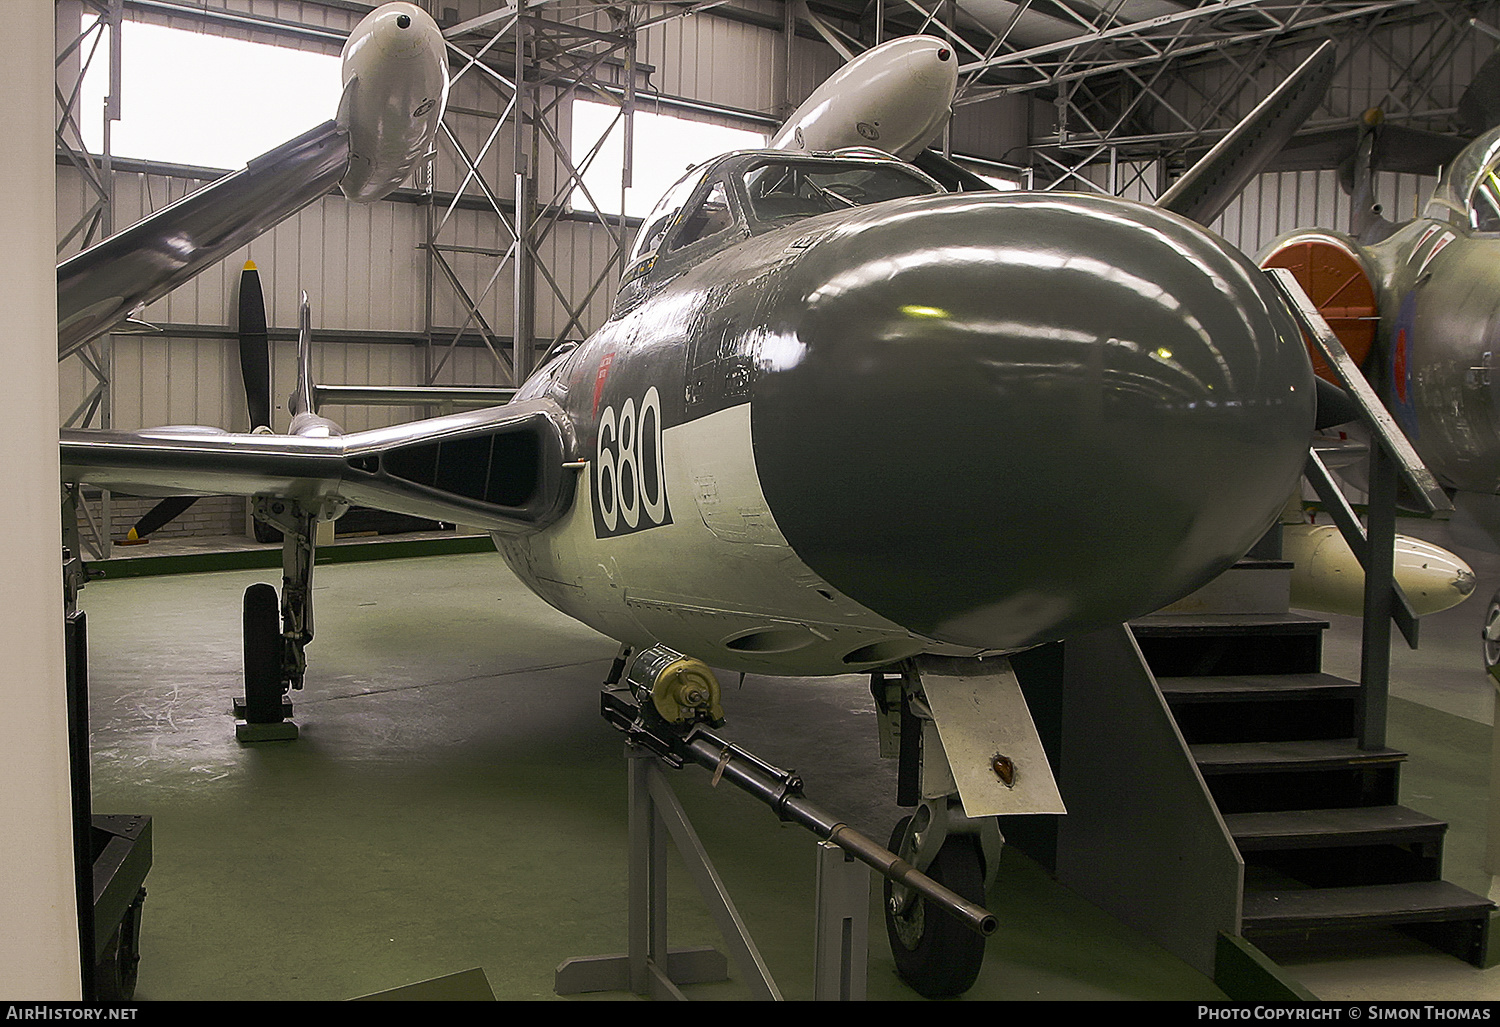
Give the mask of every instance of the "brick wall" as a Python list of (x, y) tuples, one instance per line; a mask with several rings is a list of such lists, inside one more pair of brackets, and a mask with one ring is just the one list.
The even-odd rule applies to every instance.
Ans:
[[(164, 538), (198, 536), (242, 536), (246, 534), (246, 500), (242, 497), (217, 496), (201, 498), (177, 518), (152, 533), (151, 538)], [(115, 539), (123, 538), (136, 521), (160, 501), (156, 499), (114, 495), (112, 499), (110, 536)]]

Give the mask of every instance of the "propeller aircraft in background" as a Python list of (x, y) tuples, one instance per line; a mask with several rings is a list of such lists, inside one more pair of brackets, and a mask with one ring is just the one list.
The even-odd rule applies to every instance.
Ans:
[[(645, 218), (607, 322), (583, 343), (554, 352), (507, 404), (348, 434), (315, 413), (308, 365), (312, 315), (304, 303), (291, 434), (232, 433), (199, 427), (61, 433), (63, 479), (144, 495), (243, 495), (285, 535), (283, 590), (254, 585), (245, 595), (247, 720), (280, 722), (285, 691), (303, 683), (316, 524), (355, 504), (484, 527), (517, 577), (551, 605), (622, 643), (633, 669), (669, 655), (697, 666), (797, 677), (958, 665), (1004, 676), (1006, 654), (1143, 616), (1193, 591), (1238, 560), (1276, 519), (1300, 477), (1319, 399), (1296, 324), (1266, 277), (1244, 256), (1202, 227), (1235, 193), (1269, 129), (1286, 137), (1321, 93), (1334, 62), (1325, 47), (1154, 207), (1097, 195), (953, 192), (900, 156), (919, 154), (949, 114), (957, 62), (942, 41), (912, 36), (861, 55), (791, 117), (779, 148), (726, 154), (690, 169)], [(446, 83), (442, 34), (418, 7), (392, 2), (369, 15), (344, 50), (346, 91), (337, 119), (59, 266), (60, 342), (65, 351), (109, 327), (339, 182), (354, 200), (394, 187), (432, 142)], [(1002, 784), (977, 801), (961, 780), (922, 802), (935, 813), (898, 843), (920, 869), (959, 858), (983, 881), (995, 812), (1060, 812), (1045, 760), (1012, 791)], [(887, 917), (901, 973), (925, 995), (958, 994), (971, 984), (984, 954), (982, 937), (936, 959), (930, 939), (950, 927), (898, 888)], [(716, 695), (652, 695), (664, 716), (685, 726), (715, 716)], [(995, 730), (974, 717), (935, 722), (939, 737)], [(938, 781), (945, 757), (932, 746), (922, 771)], [(936, 694), (941, 673), (902, 685)], [(953, 173), (930, 151), (924, 165)]]

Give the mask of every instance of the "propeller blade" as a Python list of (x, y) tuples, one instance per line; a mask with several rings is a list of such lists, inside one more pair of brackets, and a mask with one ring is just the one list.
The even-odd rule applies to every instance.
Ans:
[(264, 302), (258, 272), (253, 261), (247, 261), (241, 276), (239, 300), (239, 353), (251, 430), (269, 428), (271, 421), (271, 386), (269, 360), (269, 345)]
[(142, 544), (147, 541), (148, 536), (183, 513), (201, 497), (191, 496), (177, 496), (167, 498), (158, 503), (142, 516), (130, 530), (126, 538), (118, 543), (124, 545)]

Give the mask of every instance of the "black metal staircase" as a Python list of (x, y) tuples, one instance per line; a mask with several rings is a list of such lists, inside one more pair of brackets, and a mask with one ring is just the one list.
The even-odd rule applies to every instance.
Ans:
[[(1322, 640), (1327, 622), (1289, 613), (1291, 565), (1280, 560), (1279, 533), (1270, 533), (1250, 558), (1168, 609), (1130, 624), (1022, 653), (1011, 658), (1069, 811), (1063, 818), (1005, 817), (1005, 836), (1069, 887), (1213, 978), (1232, 998), (1281, 1000), (1311, 997), (1277, 972), (1253, 941), (1337, 929), (1399, 927), (1482, 967), (1492, 964), (1487, 936), (1495, 904), (1440, 880), (1445, 824), (1399, 805), (1400, 769), (1407, 755), (1385, 744), (1392, 626), (1416, 646), (1419, 622), (1393, 576), (1397, 493), (1437, 517), (1453, 511), (1448, 499), (1290, 273), (1276, 268), (1268, 273), (1304, 330), (1336, 373), (1370, 438), (1369, 503), (1362, 523), (1314, 446), (1303, 471), (1362, 566), (1365, 577), (1359, 683), (1322, 673)], [(1141, 874), (1147, 865), (1172, 871)]]
[(1133, 632), (1245, 864), (1241, 934), (1249, 941), (1349, 928), (1396, 927), (1480, 967), (1486, 965), (1488, 928), (1494, 903), (1441, 880), (1443, 838), (1448, 824), (1399, 805), (1399, 775), (1407, 754), (1384, 745), (1362, 748), (1358, 740), (1359, 684), (1321, 672), (1321, 636), (1327, 622), (1288, 613), (1160, 615), (1133, 624)]

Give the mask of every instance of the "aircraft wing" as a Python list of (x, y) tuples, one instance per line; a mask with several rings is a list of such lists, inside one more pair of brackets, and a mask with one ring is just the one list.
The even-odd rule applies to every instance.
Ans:
[(161, 429), (136, 432), (64, 430), (61, 436), (62, 479), (144, 495), (275, 495), (311, 504), (343, 502), (511, 533), (533, 532), (551, 523), (571, 505), (575, 477), (572, 430), (562, 410), (549, 400), (539, 399), (330, 437), (282, 436), (219, 432), (208, 429)]
[[(1472, 139), (1464, 137), (1387, 124), (1380, 126), (1371, 163), (1378, 171), (1433, 175), (1453, 160)], [(1296, 171), (1346, 168), (1352, 161), (1360, 137), (1360, 128), (1357, 124), (1296, 135), (1267, 167), (1267, 171)]]
[(220, 179), (58, 265), (59, 357), (64, 357), (127, 318), (137, 308), (158, 298), (331, 190), (344, 175), (349, 159), (349, 133), (330, 120), (252, 161), (246, 168)]

